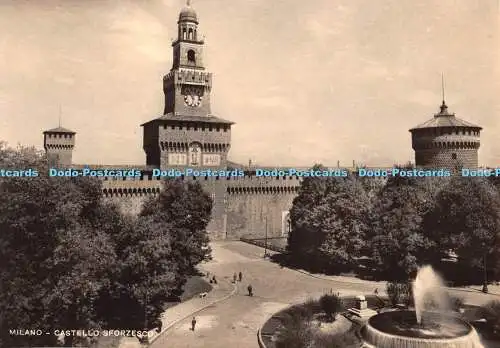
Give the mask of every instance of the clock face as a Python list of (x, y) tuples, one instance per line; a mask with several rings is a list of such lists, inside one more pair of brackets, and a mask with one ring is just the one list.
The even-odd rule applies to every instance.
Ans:
[(201, 106), (203, 95), (202, 89), (188, 86), (188, 87), (184, 88), (183, 95), (184, 93), (184, 99), (185, 105), (192, 107), (197, 107)]

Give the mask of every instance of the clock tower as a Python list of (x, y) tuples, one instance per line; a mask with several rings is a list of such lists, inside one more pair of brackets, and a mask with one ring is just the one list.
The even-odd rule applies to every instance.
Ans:
[(146, 164), (164, 169), (168, 168), (197, 167), (217, 170), (227, 168), (227, 157), (230, 145), (231, 122), (215, 116), (211, 113), (210, 99), (212, 87), (212, 74), (206, 71), (203, 59), (204, 42), (201, 38), (198, 26), (199, 22), (197, 14), (191, 6), (188, 0), (187, 6), (182, 9), (179, 15), (177, 23), (177, 38), (172, 43), (173, 54), (172, 67), (163, 79), (163, 90), (165, 101), (163, 116), (152, 120), (142, 125), (144, 129), (144, 138), (143, 147), (146, 154)]
[(212, 74), (205, 71), (203, 60), (203, 50), (204, 42), (201, 38), (198, 31), (198, 16), (189, 4), (180, 12), (178, 22), (177, 39), (172, 43), (173, 53), (173, 62), (171, 71), (164, 76), (163, 85), (163, 89), (165, 96), (165, 105), (164, 114), (172, 113), (176, 115), (185, 115), (206, 116), (210, 114), (210, 93), (212, 85)]

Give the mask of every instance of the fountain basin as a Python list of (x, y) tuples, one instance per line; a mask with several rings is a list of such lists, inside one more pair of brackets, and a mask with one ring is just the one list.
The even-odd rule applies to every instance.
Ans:
[(454, 316), (439, 313), (429, 312), (425, 312), (421, 324), (417, 322), (415, 311), (394, 311), (378, 314), (370, 318), (361, 332), (367, 347), (386, 348), (484, 348), (475, 329), (468, 323)]

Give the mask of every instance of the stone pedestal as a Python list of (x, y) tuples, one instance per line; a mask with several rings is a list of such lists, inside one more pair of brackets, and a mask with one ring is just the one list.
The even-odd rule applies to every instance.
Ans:
[(363, 319), (367, 319), (371, 317), (372, 316), (377, 314), (377, 312), (367, 307), (367, 302), (365, 296), (361, 295), (356, 297), (356, 303), (354, 308), (352, 308), (348, 309), (348, 311), (358, 317)]

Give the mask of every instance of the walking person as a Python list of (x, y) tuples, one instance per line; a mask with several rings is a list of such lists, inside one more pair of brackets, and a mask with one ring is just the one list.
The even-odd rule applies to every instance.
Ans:
[(237, 278), (237, 274), (235, 273), (234, 272), (233, 279), (233, 283), (236, 283)]
[(194, 316), (191, 322), (192, 325), (191, 330), (194, 331), (195, 329), (196, 323), (196, 319)]
[(253, 296), (253, 289), (251, 285), (248, 285), (247, 289), (249, 294), (249, 296)]
[(242, 281), (242, 277), (243, 277), (241, 270), (238, 275), (239, 281), (240, 283)]

